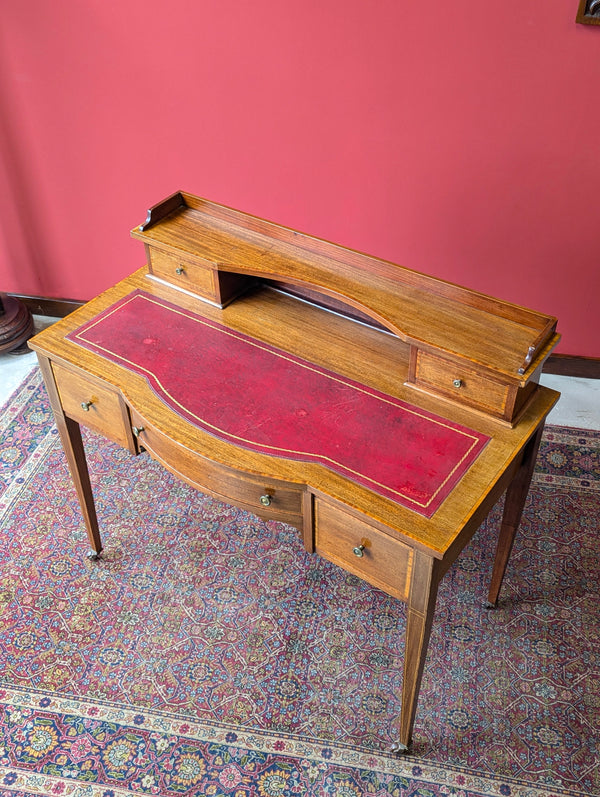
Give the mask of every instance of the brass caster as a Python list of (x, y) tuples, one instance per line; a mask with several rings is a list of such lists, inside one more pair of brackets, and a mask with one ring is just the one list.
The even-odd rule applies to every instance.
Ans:
[(96, 561), (100, 559), (101, 557), (101, 552), (97, 552), (93, 550), (90, 550), (86, 555), (87, 558), (92, 561)]
[(390, 750), (391, 753), (399, 756), (408, 754), (410, 749), (410, 745), (408, 746), (402, 744), (398, 742), (391, 745)]

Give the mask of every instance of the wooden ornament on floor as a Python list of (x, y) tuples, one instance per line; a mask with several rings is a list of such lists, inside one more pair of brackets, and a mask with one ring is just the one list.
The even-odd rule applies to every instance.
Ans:
[(34, 327), (33, 318), (28, 308), (20, 301), (4, 293), (0, 293), (0, 352), (7, 352), (15, 350), (24, 344), (34, 333)]

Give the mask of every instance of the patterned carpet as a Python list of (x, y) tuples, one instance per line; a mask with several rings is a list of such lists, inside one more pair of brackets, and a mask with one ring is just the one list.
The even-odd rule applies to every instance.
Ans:
[(442, 583), (416, 721), (413, 755), (398, 759), (384, 754), (399, 714), (398, 685), (403, 652), (404, 605), (303, 550), (298, 532), (282, 524), (263, 521), (192, 491), (144, 456), (135, 458), (92, 433), (85, 438), (106, 549), (98, 563), (85, 559), (85, 532), (39, 375), (35, 371), (0, 413), (0, 535), (0, 701), (3, 711), (0, 740), (0, 797), (35, 794), (116, 797), (122, 794), (271, 796), (498, 795), (600, 795), (600, 615), (599, 604), (600, 433), (556, 427), (546, 429), (534, 482), (497, 611), (483, 611), (500, 512), (497, 506)]

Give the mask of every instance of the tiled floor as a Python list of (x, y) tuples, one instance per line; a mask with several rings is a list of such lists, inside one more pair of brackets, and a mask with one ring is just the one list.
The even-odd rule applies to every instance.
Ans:
[[(21, 353), (22, 350), (18, 353), (11, 352), (7, 353), (0, 353), (0, 406), (2, 406), (23, 380), (26, 376), (37, 364), (37, 358), (34, 352), (28, 351), (25, 353)], [(54, 322), (54, 318), (43, 316), (34, 316), (34, 323), (36, 332), (48, 326)]]
[(600, 430), (600, 379), (584, 379), (546, 374), (542, 374), (541, 383), (560, 392), (562, 397), (548, 418), (548, 423), (588, 429)]
[[(561, 399), (548, 418), (549, 423), (574, 427), (600, 430), (600, 380), (575, 378), (551, 375), (542, 375), (542, 383), (561, 392)], [(35, 353), (30, 352), (23, 354), (0, 354), (0, 405), (1, 407), (37, 362)], [(35, 316), (36, 331), (54, 322), (52, 318)]]

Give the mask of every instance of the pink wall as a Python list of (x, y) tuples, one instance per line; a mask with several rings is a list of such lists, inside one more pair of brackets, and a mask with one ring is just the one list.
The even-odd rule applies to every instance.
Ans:
[(98, 0), (33, 0), (3, 5), (0, 38), (0, 289), (18, 293), (86, 299), (144, 263), (142, 246), (128, 238), (128, 229), (144, 220), (146, 208), (178, 188), (560, 317), (560, 352), (600, 357), (598, 193), (600, 188), (600, 28), (574, 24), (578, 0), (548, 0), (544, 4), (509, 0), (497, 5), (463, 0), (435, 5), (394, 0), (306, 0), (302, 2), (209, 0), (130, 0), (116, 4)]

